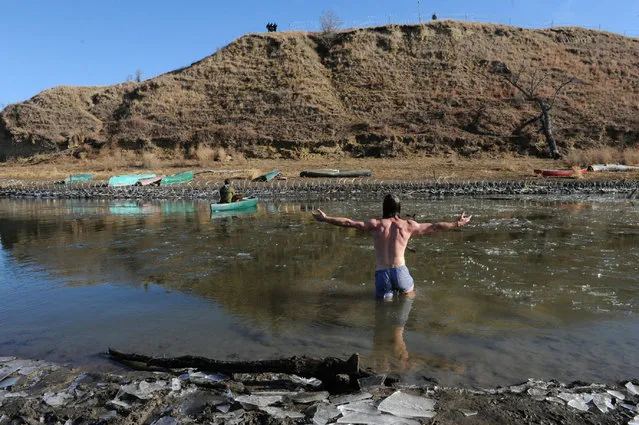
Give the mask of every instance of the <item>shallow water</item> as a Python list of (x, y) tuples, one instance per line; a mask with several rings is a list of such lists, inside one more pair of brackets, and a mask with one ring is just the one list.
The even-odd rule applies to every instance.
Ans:
[(33, 357), (74, 364), (109, 366), (103, 354), (107, 347), (153, 355), (201, 355), (219, 359), (250, 359), (297, 355), (346, 356), (359, 351), (365, 365), (384, 370), (405, 372), (408, 382), (434, 376), (443, 385), (493, 386), (510, 384), (529, 378), (610, 382), (639, 375), (639, 205), (613, 199), (596, 199), (585, 202), (566, 200), (480, 200), (406, 201), (402, 207), (419, 221), (451, 220), (463, 209), (475, 217), (464, 229), (412, 238), (405, 258), (418, 289), (415, 299), (381, 303), (374, 299), (374, 255), (368, 234), (314, 222), (309, 211), (320, 206), (329, 214), (363, 218), (380, 214), (378, 203), (347, 202), (260, 204), (258, 210), (239, 216), (211, 217), (207, 202), (46, 201), (0, 199), (0, 354)]

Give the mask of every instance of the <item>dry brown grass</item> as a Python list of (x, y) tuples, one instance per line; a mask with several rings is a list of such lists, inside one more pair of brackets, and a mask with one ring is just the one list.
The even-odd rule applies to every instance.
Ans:
[(598, 164), (612, 164), (617, 163), (627, 165), (635, 165), (639, 164), (639, 149), (635, 148), (615, 149), (611, 147), (603, 147), (601, 148), (589, 149), (581, 151), (575, 150), (571, 151), (569, 155), (566, 156), (564, 160), (567, 166), (573, 167), (576, 166), (586, 166)]
[[(424, 156), (401, 159), (344, 158), (330, 159), (319, 157), (310, 158), (305, 160), (241, 159), (234, 158), (223, 163), (217, 161), (211, 166), (202, 167), (197, 159), (162, 160), (159, 168), (147, 170), (160, 175), (166, 175), (188, 170), (196, 170), (200, 168), (219, 170), (240, 170), (227, 176), (232, 178), (251, 179), (275, 169), (282, 169), (282, 177), (288, 179), (298, 179), (301, 171), (318, 168), (371, 169), (373, 181), (435, 181), (439, 182), (517, 180), (532, 180), (540, 178), (532, 172), (537, 168), (561, 168), (556, 161), (525, 156), (507, 155), (470, 159), (453, 155), (447, 156)], [(114, 156), (105, 156), (93, 160), (57, 159), (45, 164), (31, 165), (15, 160), (9, 161), (0, 168), (0, 179), (61, 180), (72, 174), (83, 173), (93, 173), (96, 180), (105, 180), (114, 175), (136, 173), (141, 172), (139, 160), (116, 163)], [(602, 173), (585, 173), (584, 179), (639, 179), (639, 173)], [(219, 180), (225, 174), (212, 173), (198, 175), (197, 180)]]
[(163, 163), (156, 153), (151, 151), (144, 151), (141, 155), (142, 167), (150, 170), (157, 169), (161, 167)]
[(202, 165), (208, 165), (214, 162), (224, 161), (228, 159), (229, 156), (224, 148), (220, 147), (212, 147), (208, 145), (201, 145), (196, 148), (194, 155), (196, 160)]

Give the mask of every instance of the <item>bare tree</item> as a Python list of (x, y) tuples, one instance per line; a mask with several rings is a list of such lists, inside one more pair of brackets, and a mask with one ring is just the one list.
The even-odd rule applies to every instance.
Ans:
[(538, 90), (551, 74), (548, 72), (542, 72), (536, 69), (530, 73), (524, 72), (524, 66), (522, 66), (519, 72), (511, 72), (506, 65), (502, 64), (499, 71), (503, 76), (506, 81), (519, 90), (526, 100), (537, 104), (540, 110), (540, 114), (524, 122), (518, 127), (517, 131), (521, 131), (528, 126), (535, 123), (540, 123), (540, 131), (542, 131), (546, 139), (550, 156), (555, 159), (560, 157), (556, 141), (553, 134), (550, 112), (557, 98), (560, 94), (567, 86), (576, 80), (573, 76), (562, 81), (551, 97), (543, 97), (538, 94)]
[(321, 30), (324, 33), (333, 33), (341, 28), (343, 22), (334, 11), (328, 10), (323, 12), (319, 19)]
[(137, 82), (141, 82), (142, 80), (142, 73), (140, 69), (137, 69), (135, 72), (135, 81)]

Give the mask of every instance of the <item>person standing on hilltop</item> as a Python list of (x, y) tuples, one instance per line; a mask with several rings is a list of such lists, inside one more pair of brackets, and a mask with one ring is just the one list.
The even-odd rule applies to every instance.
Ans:
[(383, 219), (371, 219), (360, 221), (342, 217), (329, 217), (320, 209), (313, 211), (312, 215), (318, 221), (344, 227), (351, 227), (356, 229), (369, 231), (373, 239), (376, 259), (375, 290), (377, 298), (391, 299), (396, 291), (404, 295), (414, 293), (414, 282), (405, 264), (404, 252), (411, 235), (418, 235), (438, 231), (442, 231), (464, 226), (471, 220), (472, 216), (466, 216), (463, 211), (459, 218), (454, 222), (419, 223), (411, 219), (405, 220), (400, 217), (401, 204), (397, 195), (389, 194), (383, 200)]

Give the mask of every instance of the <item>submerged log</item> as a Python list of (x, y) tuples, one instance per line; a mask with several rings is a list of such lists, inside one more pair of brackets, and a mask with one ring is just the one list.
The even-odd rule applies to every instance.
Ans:
[[(337, 392), (357, 389), (357, 380), (363, 377), (370, 376), (371, 372), (359, 369), (359, 355), (356, 353), (346, 360), (330, 357), (322, 359), (295, 356), (288, 358), (269, 360), (245, 361), (221, 361), (198, 356), (164, 357), (155, 357), (134, 353), (125, 353), (109, 348), (108, 351), (109, 357), (113, 360), (138, 370), (165, 370), (193, 368), (205, 371), (227, 374), (240, 373), (280, 373), (300, 376), (307, 378), (313, 377), (321, 380), (329, 391)], [(345, 380), (346, 375), (349, 379)]]

